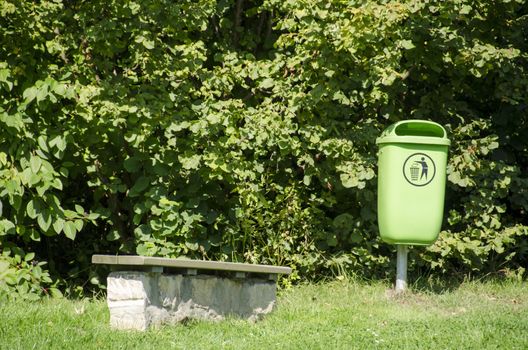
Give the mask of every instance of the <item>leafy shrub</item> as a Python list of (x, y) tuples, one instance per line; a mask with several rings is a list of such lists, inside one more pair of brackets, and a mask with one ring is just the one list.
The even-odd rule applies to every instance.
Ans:
[[(0, 246), (35, 252), (35, 259), (48, 261), (50, 274), (64, 285), (99, 284), (88, 257), (93, 253), (137, 253), (145, 255), (174, 256), (292, 265), (295, 279), (348, 270), (369, 275), (387, 275), (392, 248), (379, 242), (376, 218), (376, 136), (393, 121), (410, 118), (432, 119), (448, 127), (453, 144), (449, 163), (445, 229), (436, 245), (418, 251), (415, 268), (443, 272), (494, 271), (526, 265), (527, 189), (527, 79), (526, 6), (523, 1), (457, 1), (430, 3), (419, 1), (322, 1), (296, 0), (178, 1), (160, 0), (130, 1), (0, 1), (0, 196), (5, 208), (0, 225)], [(3, 266), (8, 270), (18, 263), (7, 259)]]
[(19, 297), (30, 300), (36, 300), (45, 295), (61, 296), (62, 294), (56, 287), (44, 288), (43, 285), (52, 283), (49, 273), (42, 268), (47, 263), (36, 261), (34, 253), (26, 253), (18, 247), (4, 247), (0, 260), (0, 296), (7, 297)]

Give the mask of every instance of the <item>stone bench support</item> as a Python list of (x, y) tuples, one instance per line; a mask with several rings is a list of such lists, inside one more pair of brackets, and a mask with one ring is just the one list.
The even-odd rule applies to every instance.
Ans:
[(189, 319), (212, 320), (221, 320), (228, 316), (236, 316), (252, 321), (259, 319), (273, 310), (276, 299), (276, 274), (290, 274), (292, 269), (285, 267), (218, 262), (127, 256), (93, 255), (92, 262), (96, 264), (109, 264), (113, 268), (107, 279), (107, 299), (110, 312), (110, 323), (113, 328), (144, 330), (151, 325), (182, 322)]

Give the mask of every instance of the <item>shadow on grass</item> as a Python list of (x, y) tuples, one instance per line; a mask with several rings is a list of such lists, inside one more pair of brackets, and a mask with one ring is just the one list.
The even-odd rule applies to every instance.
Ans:
[(442, 275), (443, 276), (435, 275), (423, 275), (410, 284), (410, 289), (414, 291), (439, 295), (454, 292), (463, 284), (472, 283), (479, 283), (508, 284), (519, 282), (519, 280), (515, 275), (515, 278), (501, 271), (496, 272), (483, 275), (472, 276), (470, 275), (448, 275), (450, 276)]
[(417, 279), (411, 284), (410, 288), (414, 291), (426, 293), (439, 295), (453, 292), (459, 288), (461, 284), (466, 281), (463, 279), (450, 277), (444, 278), (436, 276), (422, 276)]

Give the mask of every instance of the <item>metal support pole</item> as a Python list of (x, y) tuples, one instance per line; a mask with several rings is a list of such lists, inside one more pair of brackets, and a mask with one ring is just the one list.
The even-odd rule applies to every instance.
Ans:
[(395, 289), (396, 293), (400, 293), (405, 291), (407, 286), (407, 268), (408, 250), (406, 245), (397, 245), (397, 265), (396, 280)]

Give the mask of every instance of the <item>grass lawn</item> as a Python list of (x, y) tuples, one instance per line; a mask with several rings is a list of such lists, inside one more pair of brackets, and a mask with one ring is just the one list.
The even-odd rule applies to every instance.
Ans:
[(219, 323), (193, 322), (182, 325), (165, 326), (141, 332), (111, 330), (108, 326), (108, 311), (104, 301), (54, 299), (41, 302), (3, 302), (0, 306), (0, 349), (258, 349), (520, 349), (528, 349), (528, 283), (493, 282), (481, 283), (475, 282), (465, 283), (453, 288), (433, 291), (429, 289), (415, 290), (405, 296), (393, 297), (387, 291), (390, 285), (382, 283), (359, 283), (347, 281), (338, 281), (324, 284), (299, 286), (280, 294), (276, 311), (260, 322), (253, 324), (234, 319)]

